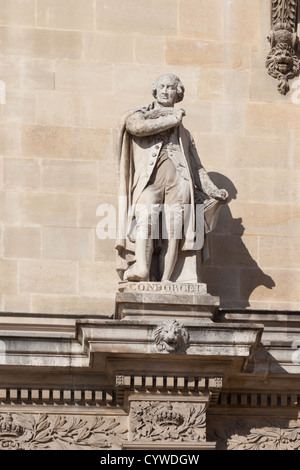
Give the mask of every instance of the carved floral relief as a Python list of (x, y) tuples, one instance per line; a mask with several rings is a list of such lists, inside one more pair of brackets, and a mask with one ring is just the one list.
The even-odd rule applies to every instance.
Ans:
[(280, 421), (263, 421), (259, 423), (252, 423), (246, 420), (235, 423), (231, 426), (221, 430), (217, 429), (210, 435), (210, 439), (217, 441), (217, 450), (300, 450), (300, 420), (292, 421), (287, 429)]
[(96, 450), (110, 448), (120, 448), (122, 444), (127, 438), (127, 430), (117, 419), (110, 417), (85, 417), (41, 414), (37, 415), (31, 414), (12, 414), (8, 413), (0, 415), (0, 450)]

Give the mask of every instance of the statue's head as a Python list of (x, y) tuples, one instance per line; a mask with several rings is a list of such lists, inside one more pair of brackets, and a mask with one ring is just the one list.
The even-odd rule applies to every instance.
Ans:
[(152, 88), (152, 94), (162, 106), (172, 107), (174, 104), (179, 102), (183, 100), (185, 90), (183, 85), (180, 79), (176, 75), (169, 73), (160, 75), (153, 83)]

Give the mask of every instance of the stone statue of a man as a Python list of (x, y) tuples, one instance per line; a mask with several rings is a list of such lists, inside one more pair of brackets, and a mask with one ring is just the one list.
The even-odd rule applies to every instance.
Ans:
[[(215, 186), (201, 164), (193, 139), (182, 123), (185, 113), (184, 109), (177, 109), (173, 106), (183, 99), (185, 90), (179, 78), (172, 74), (165, 74), (158, 77), (153, 84), (153, 95), (156, 101), (146, 107), (131, 110), (122, 117), (119, 130), (118, 144), (119, 190), (121, 211), (124, 216), (122, 224), (123, 234), (117, 242), (118, 258), (117, 269), (122, 281), (171, 281), (180, 252), (187, 251), (195, 252), (203, 247), (205, 234), (214, 228), (221, 203), (226, 202), (228, 195), (226, 191)], [(200, 234), (200, 244), (194, 242)], [(200, 224), (197, 220), (196, 213), (200, 214)], [(158, 260), (155, 268), (154, 257)]]

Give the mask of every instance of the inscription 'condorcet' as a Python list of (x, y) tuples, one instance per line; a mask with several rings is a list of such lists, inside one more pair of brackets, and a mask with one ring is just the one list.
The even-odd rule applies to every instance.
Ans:
[(176, 283), (142, 282), (137, 283), (135, 282), (128, 282), (124, 287), (124, 292), (161, 292), (166, 293), (197, 294), (202, 294), (206, 293), (206, 285), (201, 283)]

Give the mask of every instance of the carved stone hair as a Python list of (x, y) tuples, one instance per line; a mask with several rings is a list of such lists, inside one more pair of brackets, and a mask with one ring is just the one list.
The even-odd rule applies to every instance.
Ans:
[(176, 103), (183, 101), (185, 89), (179, 77), (174, 74), (170, 73), (166, 73), (161, 75), (153, 82), (152, 89), (152, 93), (154, 97), (155, 98), (156, 98), (157, 92), (157, 88), (161, 80), (166, 77), (171, 78), (174, 80), (177, 86), (177, 98)]

